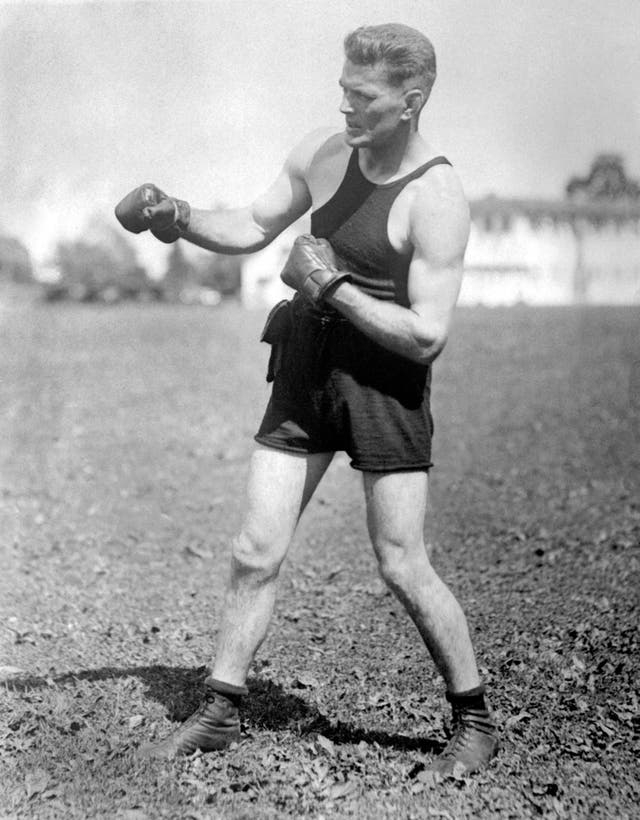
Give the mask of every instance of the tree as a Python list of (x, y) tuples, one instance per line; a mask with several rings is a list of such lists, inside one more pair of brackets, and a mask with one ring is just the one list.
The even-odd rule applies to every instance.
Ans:
[(0, 236), (0, 279), (22, 284), (33, 283), (34, 279), (33, 274), (33, 269), (29, 253), (25, 246), (15, 237), (5, 236)]
[(199, 278), (202, 285), (216, 290), (223, 296), (229, 297), (238, 295), (241, 288), (241, 280), (243, 257), (238, 255), (226, 255), (215, 253), (211, 253), (201, 267)]
[(138, 298), (152, 295), (153, 287), (144, 268), (138, 264), (136, 254), (122, 231), (100, 214), (90, 219), (79, 238), (58, 242), (55, 253), (55, 263), (60, 275), (59, 280), (45, 286), (45, 295), (49, 300), (70, 298), (76, 301), (100, 300), (114, 302), (124, 298)]
[(640, 184), (636, 181), (628, 178), (625, 173), (623, 159), (617, 154), (599, 154), (593, 162), (589, 174), (585, 177), (572, 176), (566, 187), (566, 192), (569, 198), (587, 201), (640, 201)]
[(188, 260), (182, 248), (180, 241), (176, 241), (172, 246), (167, 261), (167, 267), (162, 281), (165, 294), (168, 298), (175, 299), (179, 299), (181, 294), (188, 286), (196, 281), (196, 277), (194, 265)]

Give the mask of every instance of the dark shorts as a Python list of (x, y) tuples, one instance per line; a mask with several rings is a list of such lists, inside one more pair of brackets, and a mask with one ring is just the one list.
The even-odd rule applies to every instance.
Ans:
[(428, 470), (431, 465), (431, 444), (433, 424), (430, 408), (431, 369), (390, 352), (371, 340), (336, 313), (321, 312), (297, 297), (291, 305), (292, 323), (286, 339), (276, 343), (272, 352), (272, 363), (276, 362), (272, 394), (255, 440), (262, 445), (294, 453), (307, 454), (345, 450), (351, 458), (351, 466), (359, 470), (375, 472), (413, 470)]

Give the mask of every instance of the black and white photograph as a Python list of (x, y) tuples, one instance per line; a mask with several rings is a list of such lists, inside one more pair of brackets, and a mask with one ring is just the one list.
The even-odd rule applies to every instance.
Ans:
[(214, 0), (0, 0), (0, 820), (382, 820), (539, 818), (632, 820), (640, 815), (640, 4), (633, 0)]

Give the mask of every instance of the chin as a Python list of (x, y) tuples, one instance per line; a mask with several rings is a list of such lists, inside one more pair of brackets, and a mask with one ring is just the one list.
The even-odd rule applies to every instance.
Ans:
[(344, 134), (344, 139), (347, 145), (351, 147), (365, 147), (370, 144), (370, 140), (367, 135), (361, 132), (354, 133), (350, 133), (348, 129), (345, 129)]

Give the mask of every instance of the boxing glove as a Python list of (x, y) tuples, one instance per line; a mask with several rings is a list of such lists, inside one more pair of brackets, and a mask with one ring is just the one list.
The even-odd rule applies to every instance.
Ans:
[(118, 204), (115, 209), (116, 218), (125, 229), (136, 234), (150, 229), (153, 235), (158, 239), (166, 243), (172, 243), (182, 236), (188, 227), (190, 216), (190, 207), (188, 203), (168, 196), (155, 185), (148, 183), (135, 189), (125, 196)]
[(314, 303), (321, 303), (340, 283), (351, 280), (351, 274), (338, 270), (336, 257), (330, 243), (325, 239), (306, 234), (296, 238), (286, 263), (280, 274), (282, 281), (302, 294)]

